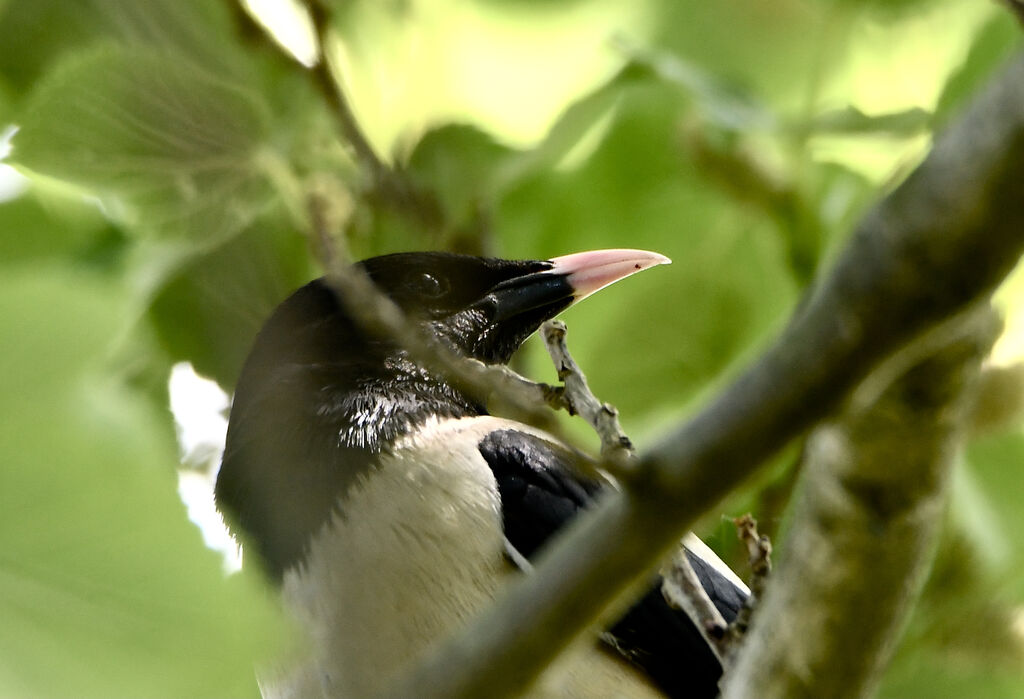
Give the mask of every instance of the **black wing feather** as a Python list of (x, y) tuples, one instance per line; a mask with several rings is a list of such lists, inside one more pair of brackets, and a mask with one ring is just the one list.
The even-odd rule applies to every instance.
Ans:
[[(600, 482), (583, 477), (574, 471), (574, 455), (564, 447), (523, 431), (509, 429), (490, 432), (479, 444), (479, 449), (495, 475), (502, 503), (505, 536), (518, 551), (531, 559), (548, 539), (581, 510), (590, 506), (604, 487)], [(609, 630), (619, 651), (646, 671), (658, 686), (671, 697), (717, 697), (721, 666), (686, 613), (670, 608), (662, 595), (660, 576), (648, 592)], [(710, 597), (728, 621), (734, 618), (746, 595), (705, 560), (687, 551), (689, 560)]]

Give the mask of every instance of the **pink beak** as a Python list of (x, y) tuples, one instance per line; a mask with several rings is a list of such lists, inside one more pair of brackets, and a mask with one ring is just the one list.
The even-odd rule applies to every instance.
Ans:
[(553, 266), (550, 272), (567, 275), (567, 280), (574, 290), (573, 297), (578, 301), (615, 282), (636, 273), (654, 266), (671, 263), (670, 259), (658, 253), (633, 249), (609, 249), (582, 252), (549, 259)]

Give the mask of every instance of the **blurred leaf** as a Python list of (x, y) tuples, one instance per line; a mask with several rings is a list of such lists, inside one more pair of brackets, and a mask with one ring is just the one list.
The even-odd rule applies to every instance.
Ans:
[(98, 27), (85, 2), (68, 3), (61, 0), (8, 0), (5, 7), (0, 7), (0, 45), (3, 49), (0, 53), (0, 76), (22, 95), (36, 81), (49, 62), (57, 55), (74, 49), (98, 36)]
[(667, 52), (641, 48), (623, 44), (623, 51), (638, 65), (648, 69), (668, 84), (680, 88), (691, 97), (707, 119), (723, 130), (735, 131), (764, 130), (775, 128), (777, 120), (772, 110), (758, 100), (752, 93), (724, 80), (719, 76), (693, 62)]
[[(954, 489), (953, 516), (949, 516), (923, 593), (911, 615), (902, 642), (885, 676), (879, 695), (885, 697), (928, 696), (951, 698), (969, 696), (1017, 697), (1024, 691), (1024, 673), (1020, 672), (1020, 660), (1024, 653), (1019, 630), (1019, 595), (1005, 576), (1005, 564), (996, 565), (979, 546), (987, 545), (978, 535), (987, 540), (998, 532), (971, 531), (963, 526), (963, 516), (957, 513), (959, 498)], [(991, 519), (991, 512), (982, 519)]]
[(214, 250), (186, 262), (157, 294), (149, 313), (161, 343), (174, 361), (190, 361), (199, 373), (213, 378), (228, 389), (233, 387), (256, 334), (272, 310), (293, 290), (313, 277), (306, 239), (279, 222), (261, 222)]
[(92, 246), (109, 233), (109, 224), (95, 207), (80, 201), (71, 201), (65, 198), (55, 202), (56, 197), (48, 197), (39, 193), (35, 187), (20, 196), (0, 204), (0, 265), (19, 264), (31, 259), (70, 257), (86, 254)]
[(689, 57), (707, 74), (726, 77), (729, 81), (742, 85), (756, 85), (758, 93), (778, 105), (804, 102), (808, 87), (818, 75), (826, 75), (835, 66), (830, 54), (842, 54), (846, 48), (843, 35), (857, 14), (833, 3), (785, 0), (768, 4), (753, 3), (736, 0), (708, 3), (697, 0), (657, 0), (651, 3), (651, 34), (646, 41), (668, 52)]
[(496, 142), (492, 137), (473, 126), (451, 124), (429, 131), (420, 139), (410, 157), (408, 165), (409, 172), (421, 186), (430, 186), (439, 198), (447, 226), (457, 228), (472, 225), (473, 218), (493, 205), (496, 184), (495, 175), (503, 163), (515, 155), (513, 150)]
[(686, 97), (657, 83), (633, 87), (625, 92), (605, 136), (591, 156), (571, 171), (543, 170), (525, 179), (501, 200), (495, 224), (509, 256), (542, 258), (582, 250), (607, 247), (635, 247), (655, 250), (673, 258), (672, 266), (653, 270), (602, 292), (565, 315), (571, 331), (570, 343), (597, 394), (618, 406), (626, 423), (645, 424), (647, 417), (669, 406), (679, 409), (698, 391), (779, 322), (793, 298), (783, 250), (769, 224), (730, 205), (730, 201), (704, 182), (680, 141), (679, 124), (688, 107)]
[(1024, 461), (1024, 433), (1016, 430), (1007, 434), (998, 434), (974, 440), (967, 451), (967, 460), (974, 483), (991, 508), (988, 516), (999, 525), (999, 531), (989, 532), (990, 526), (976, 528), (981, 535), (1008, 540), (1013, 559), (1003, 561), (999, 571), (1007, 583), (1012, 586), (1019, 598), (1024, 600), (1024, 511), (1020, 506), (1019, 490), (1020, 478), (1020, 466)]
[(224, 580), (217, 555), (203, 548), (198, 531), (188, 523), (173, 480), (178, 451), (161, 425), (168, 418), (104, 375), (102, 358), (126, 322), (130, 299), (119, 289), (52, 264), (8, 270), (0, 280), (0, 354), (4, 359), (0, 405), (0, 520), (0, 617), (0, 693), (9, 696), (255, 696), (252, 660), (268, 652), (279, 629), (270, 605), (249, 579)]
[(885, 676), (877, 695), (884, 699), (904, 699), (908, 697), (928, 697), (932, 699), (961, 699), (969, 697), (1012, 698), (1024, 695), (1024, 682), (1018, 672), (1006, 667), (994, 668), (989, 664), (970, 663), (958, 658), (936, 653), (918, 652), (898, 657)]
[(175, 49), (190, 60), (218, 73), (224, 73), (230, 65), (238, 66), (237, 59), (231, 57), (230, 26), (226, 3), (215, 0), (195, 0), (183, 3), (172, 0), (148, 0), (144, 4), (131, 0), (80, 0), (70, 3), (63, 0), (9, 0), (6, 9), (0, 8), (0, 45), (5, 49), (0, 54), (0, 75), (21, 91), (27, 90), (55, 60), (105, 38), (152, 48)]
[(445, 0), (358, 0), (332, 3), (336, 29), (340, 35), (346, 84), (354, 108), (370, 140), (381, 153), (405, 152), (395, 145), (407, 143), (435, 124), (450, 122), (473, 124), (509, 144), (523, 147), (538, 141), (565, 106), (603, 82), (621, 66), (622, 60), (605, 40), (615, 32), (635, 33), (648, 25), (648, 4), (591, 0), (553, 5), (465, 2)]
[(831, 0), (838, 4), (847, 4), (857, 11), (867, 11), (876, 13), (883, 17), (889, 17), (915, 10), (922, 10), (921, 5), (936, 4), (937, 0)]
[(877, 134), (901, 137), (913, 136), (925, 132), (930, 128), (932, 115), (925, 110), (916, 107), (894, 112), (870, 115), (853, 106), (848, 106), (842, 109), (827, 111), (817, 115), (805, 126), (796, 126), (799, 130), (814, 133), (841, 134), (863, 134), (868, 135)]
[(539, 144), (529, 150), (516, 150), (499, 143), (491, 136), (471, 125), (446, 125), (428, 132), (418, 142), (409, 159), (408, 168), (423, 187), (430, 187), (439, 195), (449, 227), (471, 226), (474, 218), (492, 209), (503, 194), (526, 178), (561, 164), (583, 146), (598, 147), (604, 134), (599, 128), (612, 117), (624, 90), (648, 77), (649, 72), (635, 66), (627, 66), (608, 81), (572, 104), (562, 113)]
[(202, 240), (216, 239), (240, 228), (266, 206), (270, 193), (259, 164), (260, 148), (267, 136), (267, 114), (258, 99), (179, 57), (148, 50), (108, 47), (72, 57), (39, 88), (15, 137), (12, 160), (35, 171), (69, 181), (99, 195), (110, 213), (138, 231), (180, 235)]
[(999, 12), (983, 26), (976, 35), (966, 58), (950, 76), (939, 98), (935, 112), (936, 122), (943, 122), (963, 104), (1021, 44), (1021, 31), (1019, 23), (1007, 12)]

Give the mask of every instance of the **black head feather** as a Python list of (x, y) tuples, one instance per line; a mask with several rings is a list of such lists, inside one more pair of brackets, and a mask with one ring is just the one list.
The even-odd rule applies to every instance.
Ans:
[[(457, 417), (484, 414), (484, 408), (414, 363), (400, 347), (366, 334), (349, 318), (333, 292), (321, 278), (302, 287), (280, 305), (260, 331), (242, 371), (233, 400), (226, 447), (216, 489), (218, 506), (257, 549), (273, 578), (301, 559), (310, 538), (337, 508), (341, 497), (386, 445), (428, 416)], [(463, 354), (488, 362), (504, 363), (541, 323), (572, 303), (572, 288), (560, 277), (543, 278), (541, 283), (551, 288), (542, 299), (523, 304), (516, 280), (536, 280), (553, 265), (545, 261), (512, 261), (436, 253), (400, 253), (361, 261), (362, 270), (413, 320), (442, 337)], [(503, 316), (510, 293), (524, 311)]]

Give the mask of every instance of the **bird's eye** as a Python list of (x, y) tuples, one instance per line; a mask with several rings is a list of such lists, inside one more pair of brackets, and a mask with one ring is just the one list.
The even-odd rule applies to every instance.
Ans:
[(437, 298), (449, 291), (446, 282), (442, 279), (428, 273), (424, 273), (419, 275), (412, 280), (412, 285), (416, 292), (421, 295), (430, 298)]

